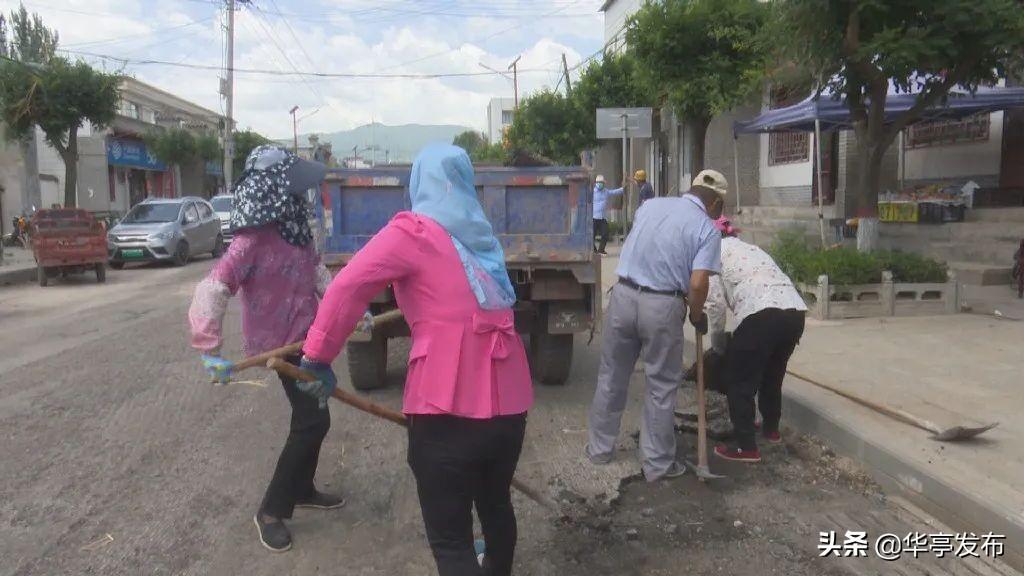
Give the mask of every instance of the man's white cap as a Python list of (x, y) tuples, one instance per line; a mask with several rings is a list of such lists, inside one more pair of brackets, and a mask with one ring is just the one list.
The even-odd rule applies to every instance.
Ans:
[(597, 183), (605, 183), (605, 177), (602, 175), (597, 175), (595, 181)]
[(727, 195), (728, 189), (728, 183), (723, 174), (715, 170), (709, 169), (705, 169), (698, 174), (692, 182), (692, 186), (702, 186), (713, 190), (721, 196)]

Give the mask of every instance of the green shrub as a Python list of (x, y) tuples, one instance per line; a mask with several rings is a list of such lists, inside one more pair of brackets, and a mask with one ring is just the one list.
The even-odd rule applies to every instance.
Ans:
[(769, 251), (782, 270), (795, 282), (815, 284), (820, 275), (825, 274), (832, 285), (850, 285), (879, 283), (885, 270), (892, 271), (895, 281), (912, 283), (929, 282), (945, 282), (947, 268), (945, 264), (917, 254), (898, 252), (861, 253), (851, 248), (822, 249), (808, 246), (805, 235), (800, 229), (781, 231)]
[(946, 264), (914, 253), (898, 252), (880, 252), (875, 255), (880, 261), (883, 270), (892, 271), (895, 281), (913, 283), (939, 283), (946, 282), (948, 277)]

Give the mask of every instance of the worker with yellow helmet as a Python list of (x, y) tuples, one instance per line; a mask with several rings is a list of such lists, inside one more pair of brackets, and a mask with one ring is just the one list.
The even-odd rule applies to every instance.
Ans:
[(638, 195), (639, 201), (639, 205), (642, 205), (645, 201), (655, 197), (653, 186), (647, 181), (647, 175), (645, 170), (639, 169), (634, 173), (634, 178), (639, 190)]

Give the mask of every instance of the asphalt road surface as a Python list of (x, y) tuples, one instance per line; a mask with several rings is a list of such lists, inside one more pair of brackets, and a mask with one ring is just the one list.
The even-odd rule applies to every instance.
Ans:
[[(332, 407), (332, 428), (322, 452), (318, 480), (322, 489), (343, 492), (350, 502), (344, 509), (327, 512), (299, 510), (290, 524), (296, 545), (286, 554), (271, 554), (259, 546), (251, 520), (287, 431), (288, 405), (274, 375), (257, 370), (242, 376), (257, 383), (214, 387), (204, 382), (196, 353), (188, 347), (186, 314), (192, 289), (212, 264), (204, 259), (183, 268), (154, 266), (110, 272), (105, 286), (88, 275), (57, 282), (46, 289), (29, 283), (0, 289), (0, 547), (0, 575), (278, 575), (282, 574), (427, 575), (436, 573), (424, 538), (412, 477), (405, 464), (405, 436), (400, 428), (337, 404)], [(818, 559), (817, 547), (820, 530), (910, 531), (928, 529), (926, 521), (888, 502), (867, 480), (812, 441), (790, 438), (785, 446), (768, 449), (763, 465), (721, 468), (730, 478), (703, 485), (690, 476), (650, 485), (636, 479), (633, 433), (641, 386), (634, 385), (617, 463), (597, 469), (581, 459), (587, 415), (597, 365), (597, 345), (578, 337), (573, 377), (563, 388), (538, 387), (519, 475), (565, 505), (571, 520), (559, 520), (517, 495), (520, 532), (516, 574), (551, 575), (722, 573), (727, 574), (876, 574), (895, 566), (875, 559)], [(1006, 573), (979, 561), (965, 568), (961, 561), (907, 560), (904, 573)], [(407, 343), (392, 345), (390, 387), (372, 394), (378, 402), (399, 407)], [(232, 305), (225, 354), (239, 358), (238, 314)], [(336, 365), (342, 383), (347, 380), (343, 357)], [(681, 451), (691, 452), (689, 436), (682, 435)]]

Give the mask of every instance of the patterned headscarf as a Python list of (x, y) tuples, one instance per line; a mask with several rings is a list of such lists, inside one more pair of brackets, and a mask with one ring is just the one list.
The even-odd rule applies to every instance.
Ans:
[(310, 213), (307, 200), (304, 195), (296, 193), (296, 185), (292, 168), (301, 163), (308, 163), (286, 149), (271, 145), (263, 145), (254, 149), (247, 158), (244, 170), (233, 190), (234, 199), (230, 222), (231, 230), (259, 227), (274, 222), (284, 240), (295, 246), (307, 246), (313, 237), (309, 222)]
[(740, 231), (737, 227), (732, 226), (731, 221), (724, 215), (714, 221), (715, 228), (721, 232), (724, 237), (736, 236)]

